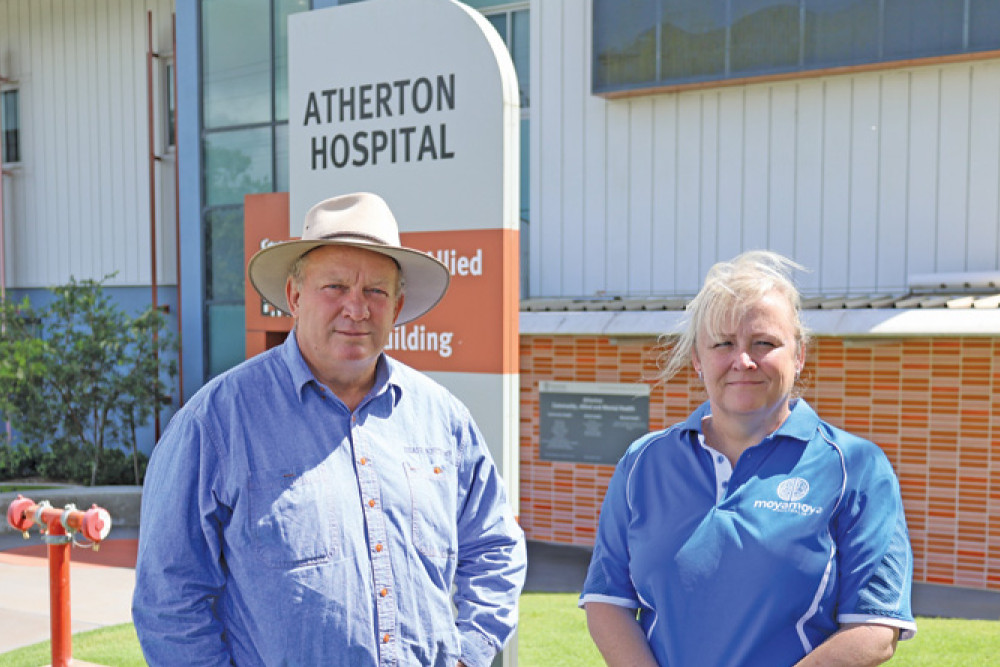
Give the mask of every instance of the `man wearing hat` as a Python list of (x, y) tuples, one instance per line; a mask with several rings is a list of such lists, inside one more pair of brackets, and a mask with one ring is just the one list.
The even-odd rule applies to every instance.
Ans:
[(151, 458), (144, 489), (132, 617), (149, 665), (425, 665), (486, 667), (514, 630), (526, 566), (524, 538), (512, 515), (501, 481), (481, 435), (465, 406), (439, 384), (382, 353), (393, 327), (419, 317), (441, 300), (450, 279), (445, 266), (427, 254), (400, 246), (396, 220), (381, 197), (363, 193), (328, 199), (307, 212), (302, 238), (266, 248), (250, 259), (249, 281), (266, 300), (293, 315), (296, 324), (284, 344), (251, 359), (208, 383), (174, 416)]

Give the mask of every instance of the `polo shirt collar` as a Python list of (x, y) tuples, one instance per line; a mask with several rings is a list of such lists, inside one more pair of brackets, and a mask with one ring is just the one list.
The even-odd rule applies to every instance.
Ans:
[[(806, 442), (813, 437), (820, 422), (818, 415), (804, 399), (798, 398), (790, 402), (790, 414), (781, 426), (774, 432), (774, 437), (783, 436)], [(710, 402), (706, 401), (693, 411), (689, 417), (682, 423), (680, 428), (685, 431), (693, 431), (702, 434), (702, 420), (712, 412)]]

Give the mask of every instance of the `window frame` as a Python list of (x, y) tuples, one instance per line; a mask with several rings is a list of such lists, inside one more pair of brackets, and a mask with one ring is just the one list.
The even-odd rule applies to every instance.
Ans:
[[(18, 84), (0, 79), (0, 134), (0, 144), (2, 144), (2, 153), (0, 153), (0, 161), (4, 168), (13, 168), (21, 165), (24, 159), (23, 146), (23, 128), (21, 122), (21, 90)], [(12, 94), (16, 95), (15, 104), (15, 119), (16, 125), (12, 130), (8, 130), (8, 120), (6, 111), (7, 103), (7, 95)], [(15, 149), (16, 153), (13, 160), (7, 159), (9, 149), (7, 139), (7, 131), (13, 131), (17, 138)]]
[[(723, 76), (690, 78), (672, 81), (661, 78), (655, 81), (615, 84), (598, 82), (599, 69), (598, 59), (600, 55), (596, 48), (598, 24), (596, 20), (592, 20), (590, 40), (590, 94), (607, 99), (613, 99), (688, 90), (744, 85), (750, 83), (814, 78), (839, 74), (886, 70), (921, 65), (975, 61), (1000, 57), (1000, 44), (994, 49), (978, 49), (971, 44), (969, 25), (976, 10), (969, 1), (963, 3), (963, 12), (961, 20), (963, 24), (962, 51), (892, 59), (878, 59), (860, 63), (806, 65), (803, 56), (807, 51), (807, 45), (802, 38), (806, 17), (807, 0), (797, 0), (799, 12), (799, 56), (793, 68), (777, 72), (750, 73), (735, 75), (731, 73), (729, 58), (731, 25), (726, 24), (726, 67)], [(663, 50), (660, 41), (662, 21), (658, 17), (656, 24), (648, 29), (656, 34), (654, 65), (659, 73), (659, 62)], [(887, 28), (883, 24), (880, 28), (878, 52), (880, 58)], [(611, 0), (590, 0), (591, 17), (595, 16), (597, 3)], [(654, 0), (656, 17), (662, 16), (660, 0)], [(886, 0), (877, 0), (880, 16), (884, 14)], [(740, 0), (727, 0), (727, 4)]]

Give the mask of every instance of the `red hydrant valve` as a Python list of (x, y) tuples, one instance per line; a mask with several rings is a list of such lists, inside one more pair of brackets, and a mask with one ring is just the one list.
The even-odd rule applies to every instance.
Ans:
[(89, 540), (96, 543), (105, 539), (109, 533), (111, 528), (111, 518), (108, 512), (95, 504), (83, 514), (80, 528), (80, 532)]
[(25, 498), (19, 494), (15, 500), (10, 503), (7, 514), (8, 523), (17, 530), (23, 532), (27, 531), (34, 523), (33, 518), (34, 514), (33, 510), (29, 515), (29, 509), (34, 509), (34, 504), (32, 500)]

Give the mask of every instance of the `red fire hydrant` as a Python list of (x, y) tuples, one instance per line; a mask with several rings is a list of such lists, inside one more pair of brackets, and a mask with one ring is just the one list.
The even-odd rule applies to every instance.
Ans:
[[(48, 544), (51, 645), (52, 667), (68, 667), (72, 660), (70, 594), (70, 548), (73, 544), (96, 547), (100, 542), (106, 538), (111, 528), (111, 518), (108, 512), (94, 504), (89, 510), (81, 511), (71, 504), (61, 509), (53, 508), (46, 500), (36, 504), (30, 499), (19, 495), (8, 507), (7, 518), (9, 524), (29, 537), (29, 529), (38, 522), (44, 541)], [(77, 542), (77, 535), (82, 536), (88, 543)]]

